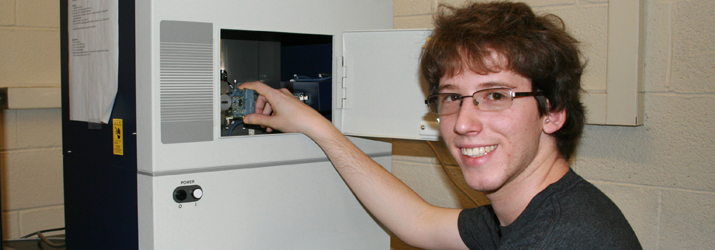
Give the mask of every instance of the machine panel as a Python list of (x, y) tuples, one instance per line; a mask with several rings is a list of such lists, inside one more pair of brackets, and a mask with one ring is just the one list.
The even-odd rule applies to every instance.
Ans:
[[(144, 249), (357, 249), (388, 249), (390, 238), (388, 233), (371, 218), (340, 178), (330, 163), (326, 161), (317, 163), (288, 165), (165, 176), (153, 177), (154, 214), (153, 247), (140, 247)], [(200, 200), (189, 202), (176, 202), (174, 195), (176, 189), (187, 187), (187, 182), (192, 186), (200, 186), (203, 192)], [(374, 158), (389, 168), (391, 156)]]
[(419, 72), (419, 60), (423, 45), (432, 30), (388, 30), (386, 31), (366, 31), (346, 32), (343, 36), (344, 42), (345, 72), (344, 81), (343, 114), (342, 133), (352, 135), (374, 137), (437, 140), (438, 125), (436, 121), (437, 116), (429, 113), (424, 101), (429, 93)]
[[(323, 114), (339, 128), (343, 127), (343, 42), (342, 33), (346, 30), (386, 29), (392, 28), (392, 1), (312, 0), (275, 0), (253, 1), (213, 0), (119, 0), (119, 90), (110, 119), (123, 119), (123, 155), (112, 154), (113, 136), (111, 126), (72, 121), (67, 114), (68, 50), (68, 8), (77, 1), (61, 0), (62, 33), (63, 137), (67, 248), (81, 249), (389, 249), (389, 235), (364, 209), (331, 165), (323, 152), (312, 140), (301, 134), (262, 134), (261, 129), (237, 124), (241, 117), (251, 112), (254, 93), (236, 90), (236, 84), (244, 81), (261, 80), (272, 86), (289, 88), (303, 101)], [(390, 142), (352, 137), (352, 141), (367, 154), (389, 170), (391, 162), (391, 146)]]

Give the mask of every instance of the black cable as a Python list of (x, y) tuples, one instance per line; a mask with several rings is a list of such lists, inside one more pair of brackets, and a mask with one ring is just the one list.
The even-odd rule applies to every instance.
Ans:
[(37, 235), (41, 240), (43, 242), (51, 247), (58, 248), (66, 247), (64, 246), (67, 244), (61, 243), (54, 243), (49, 240), (44, 234), (44, 233), (49, 232), (66, 230), (63, 226), (62, 228), (58, 228), (43, 230), (32, 233), (25, 236), (21, 237), (22, 239), (26, 239), (34, 235)]
[(21, 238), (23, 239), (28, 238), (39, 233), (43, 233), (57, 231), (61, 231), (66, 229), (63, 227), (60, 228), (48, 229), (35, 232), (22, 237)]

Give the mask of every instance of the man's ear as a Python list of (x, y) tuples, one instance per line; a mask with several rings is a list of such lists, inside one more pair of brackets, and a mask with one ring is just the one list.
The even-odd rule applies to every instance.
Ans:
[(557, 131), (562, 128), (566, 120), (566, 111), (565, 109), (560, 111), (555, 111), (547, 113), (543, 121), (543, 132), (547, 134), (551, 134)]

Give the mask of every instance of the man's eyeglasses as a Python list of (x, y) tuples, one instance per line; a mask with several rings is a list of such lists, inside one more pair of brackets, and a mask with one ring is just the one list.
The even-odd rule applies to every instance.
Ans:
[(464, 96), (454, 93), (441, 93), (430, 95), (425, 101), (431, 112), (441, 115), (450, 115), (458, 112), (463, 102), (464, 98), (472, 97), (477, 109), (483, 111), (494, 111), (503, 110), (511, 107), (514, 98), (530, 96), (539, 96), (544, 94), (541, 92), (514, 92), (509, 88), (492, 88), (476, 91), (470, 96)]

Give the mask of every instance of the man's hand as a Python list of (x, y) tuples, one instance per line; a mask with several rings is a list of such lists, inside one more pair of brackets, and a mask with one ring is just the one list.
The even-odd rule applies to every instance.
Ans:
[(286, 89), (275, 89), (259, 81), (243, 83), (238, 87), (241, 89), (252, 89), (259, 93), (259, 97), (256, 102), (256, 113), (245, 116), (243, 121), (247, 124), (261, 125), (267, 128), (268, 133), (275, 129), (283, 132), (292, 133), (294, 132), (303, 133), (309, 136), (314, 135), (327, 126), (333, 127), (331, 122), (326, 119), (316, 111), (296, 98)]

